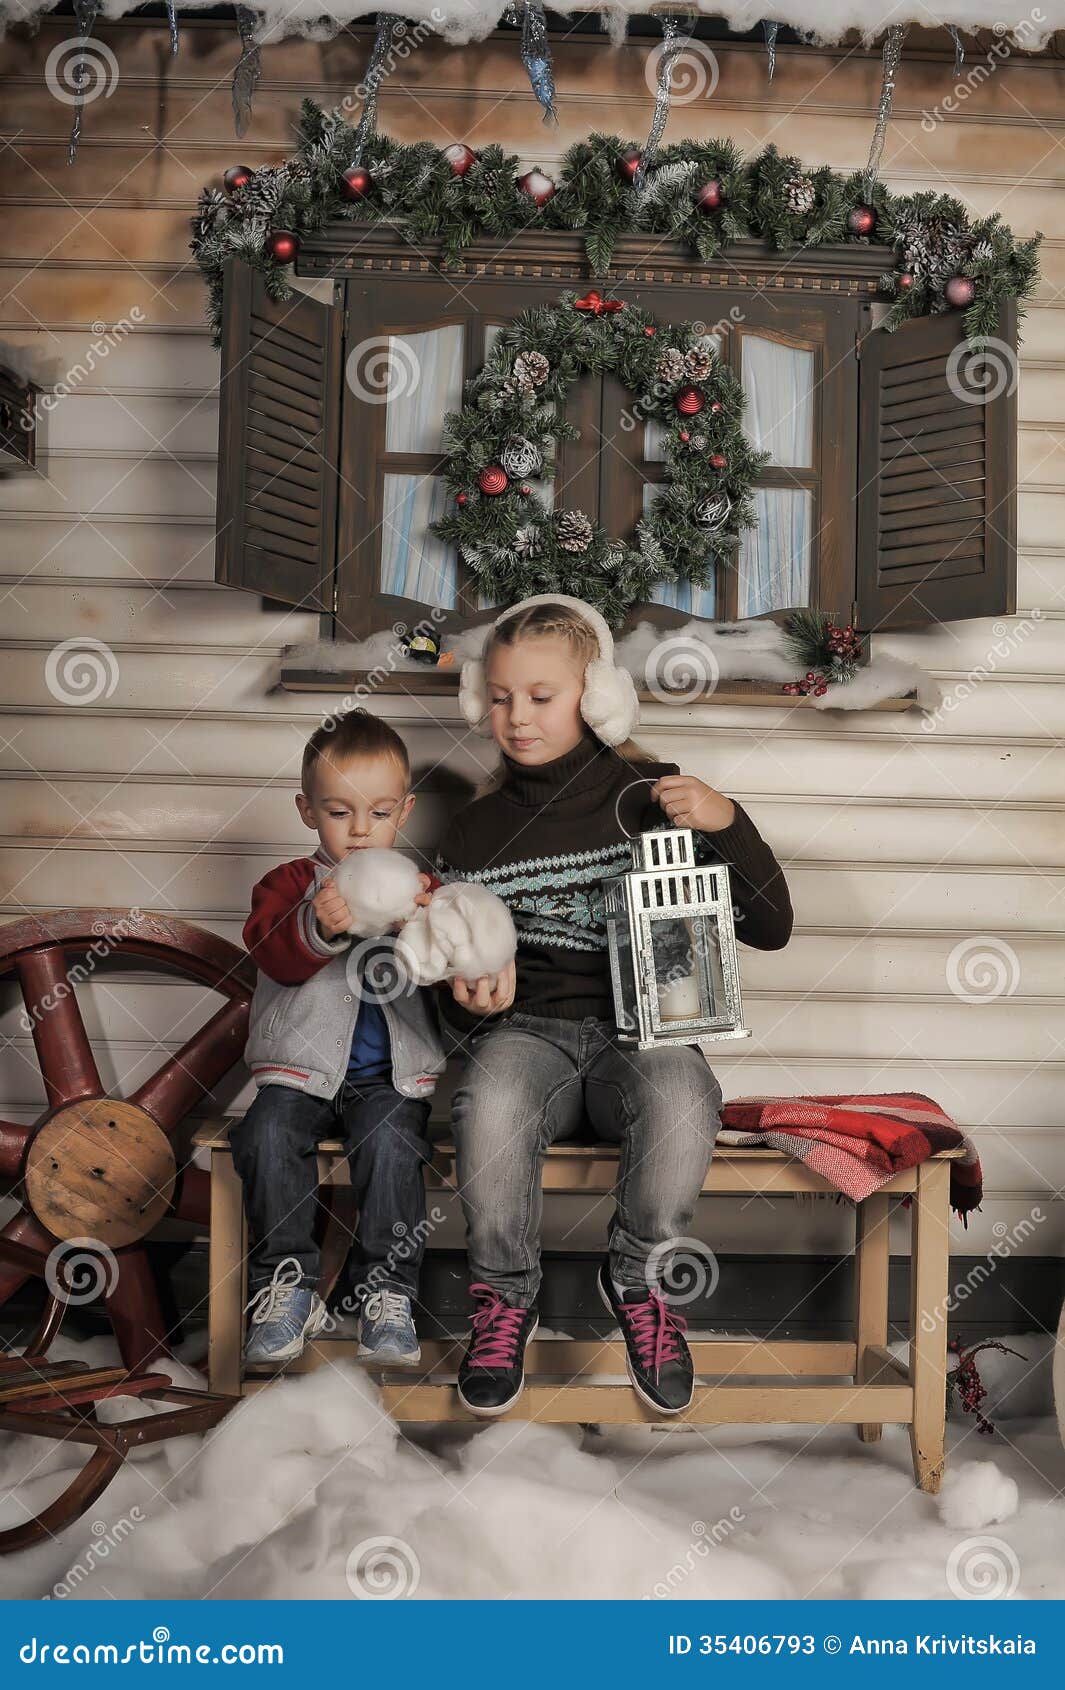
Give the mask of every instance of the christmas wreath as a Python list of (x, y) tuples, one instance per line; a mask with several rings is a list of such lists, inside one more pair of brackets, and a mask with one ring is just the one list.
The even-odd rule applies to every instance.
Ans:
[[(483, 368), (466, 385), (463, 409), (444, 418), (445, 476), (454, 508), (432, 527), (463, 556), (485, 601), (509, 603), (536, 593), (558, 592), (584, 598), (616, 626), (633, 603), (650, 598), (654, 584), (681, 580), (704, 586), (743, 528), (753, 525), (752, 479), (767, 456), (753, 449), (740, 426), (745, 402), (742, 386), (720, 359), (703, 323), (666, 324), (638, 306), (590, 292), (582, 298), (568, 292), (555, 304), (531, 307), (499, 331)], [(578, 509), (548, 509), (530, 483), (554, 475), (553, 444), (577, 438), (579, 431), (563, 417), (563, 401), (572, 382), (583, 372), (612, 372), (633, 395), (629, 427), (653, 420), (662, 426), (666, 480), (629, 541), (612, 536)]]

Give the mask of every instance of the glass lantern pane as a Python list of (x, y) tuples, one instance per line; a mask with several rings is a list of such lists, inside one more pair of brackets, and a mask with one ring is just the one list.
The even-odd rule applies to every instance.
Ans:
[(457, 576), (455, 552), (430, 531), (430, 524), (444, 516), (448, 504), (445, 479), (413, 473), (404, 475), (386, 474), (384, 478), (381, 541), (381, 591), (445, 609), (455, 608)]
[[(690, 582), (660, 583), (655, 586), (651, 595), (652, 601), (671, 607), (695, 617), (712, 618), (716, 615), (716, 583), (712, 580), (706, 587), (695, 587)], [(647, 510), (653, 501), (661, 484), (646, 482), (643, 488), (643, 510)]]
[(627, 913), (607, 916), (608, 945), (610, 952), (616, 1023), (620, 1032), (636, 1037), (640, 1031), (636, 1000), (637, 990)]
[(744, 334), (742, 338), (742, 377), (747, 403), (745, 426), (755, 448), (768, 452), (776, 465), (809, 467), (812, 463), (815, 354), (809, 350), (788, 346), (762, 336)]
[(457, 324), (422, 331), (388, 335), (388, 368), (371, 392), (371, 397), (387, 397), (385, 451), (391, 453), (431, 453), (439, 451), (444, 413), (461, 409), (464, 328)]
[(738, 617), (743, 618), (778, 609), (808, 606), (810, 590), (810, 554), (812, 542), (812, 493), (806, 490), (762, 488), (755, 491), (757, 526), (741, 532), (738, 566)]

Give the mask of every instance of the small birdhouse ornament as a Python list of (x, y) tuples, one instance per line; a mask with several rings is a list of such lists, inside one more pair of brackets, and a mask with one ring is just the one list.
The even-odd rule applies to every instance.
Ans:
[(644, 833), (632, 841), (633, 869), (604, 882), (605, 915), (616, 1018), (621, 1040), (645, 1049), (671, 1044), (700, 1044), (751, 1036), (743, 1021), (729, 871), (725, 864), (695, 865), (694, 836), (690, 829), (669, 829)]

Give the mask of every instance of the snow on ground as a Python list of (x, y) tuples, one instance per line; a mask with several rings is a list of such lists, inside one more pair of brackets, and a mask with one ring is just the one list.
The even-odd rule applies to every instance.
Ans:
[[(374, 1384), (351, 1362), (278, 1383), (244, 1402), (212, 1433), (140, 1451), (89, 1513), (61, 1537), (3, 1562), (0, 1587), (8, 1598), (369, 1598), (397, 1593), (426, 1598), (804, 1599), (1065, 1598), (1065, 1454), (1053, 1418), (1000, 1418), (995, 1437), (978, 1435), (970, 1419), (949, 1424), (949, 1484), (939, 1500), (913, 1487), (906, 1428), (888, 1426), (880, 1443), (863, 1446), (852, 1429), (793, 1426), (586, 1430), (501, 1421), (474, 1428), (423, 1428), (405, 1437), (380, 1410)], [(57, 1494), (72, 1465), (61, 1445), (0, 1435), (0, 1525), (10, 1525)], [(113, 1358), (109, 1341), (56, 1347), (97, 1364)], [(193, 1382), (188, 1368), (167, 1364), (179, 1382)], [(127, 1403), (110, 1406), (113, 1419), (138, 1410)]]

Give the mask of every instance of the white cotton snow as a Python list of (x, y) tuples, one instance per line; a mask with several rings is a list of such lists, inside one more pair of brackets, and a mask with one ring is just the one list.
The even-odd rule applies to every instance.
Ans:
[(337, 865), (331, 876), (351, 915), (350, 932), (364, 938), (379, 937), (391, 931), (396, 924), (407, 920), (416, 910), (415, 898), (421, 890), (421, 875), (416, 866), (398, 851), (379, 848), (364, 848), (352, 852)]
[(937, 1502), (941, 1519), (948, 1527), (964, 1530), (978, 1530), (987, 1525), (1004, 1521), (1016, 1514), (1019, 1503), (1019, 1491), (1015, 1480), (1003, 1473), (993, 1461), (973, 1459), (946, 1470)]
[(497, 974), (515, 957), (517, 941), (513, 919), (504, 901), (480, 884), (457, 882), (435, 891), (428, 906), (420, 908), (401, 930), (396, 947), (416, 985), (428, 985), (447, 979), (459, 978), (470, 981)]

